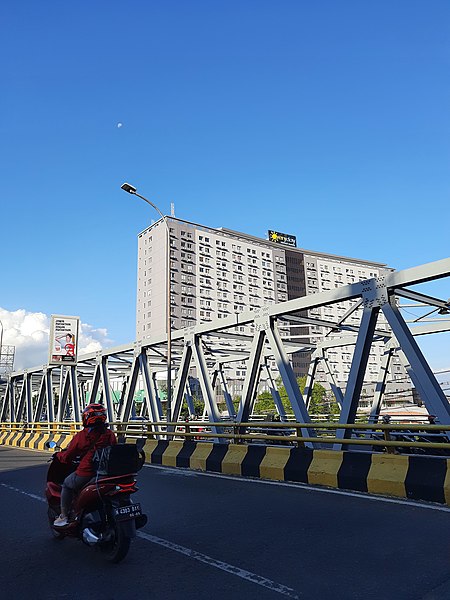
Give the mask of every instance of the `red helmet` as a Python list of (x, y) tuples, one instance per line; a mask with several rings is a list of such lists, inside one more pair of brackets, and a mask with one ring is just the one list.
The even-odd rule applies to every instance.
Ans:
[(106, 408), (101, 404), (96, 403), (92, 403), (85, 407), (82, 413), (82, 422), (84, 427), (92, 427), (106, 422), (107, 418)]

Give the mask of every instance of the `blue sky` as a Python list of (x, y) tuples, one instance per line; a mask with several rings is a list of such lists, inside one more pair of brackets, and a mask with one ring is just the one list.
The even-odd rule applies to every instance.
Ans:
[[(2, 251), (0, 307), (5, 310), (79, 315), (94, 328), (106, 329), (110, 346), (134, 340), (137, 236), (156, 216), (147, 205), (119, 190), (123, 181), (131, 182), (166, 213), (174, 201), (176, 216), (212, 226), (222, 226), (264, 237), (269, 228), (294, 234), (304, 248), (380, 261), (400, 269), (449, 256), (450, 60), (450, 5), (446, 0), (404, 1), (194, 0), (41, 2), (4, 0), (0, 5), (2, 90), (0, 96), (1, 243)], [(448, 281), (435, 292), (450, 297)]]

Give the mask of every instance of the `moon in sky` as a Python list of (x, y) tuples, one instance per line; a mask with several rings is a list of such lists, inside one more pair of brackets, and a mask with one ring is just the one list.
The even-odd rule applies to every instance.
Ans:
[(117, 128), (121, 128), (123, 125), (123, 123), (119, 122), (117, 124)]

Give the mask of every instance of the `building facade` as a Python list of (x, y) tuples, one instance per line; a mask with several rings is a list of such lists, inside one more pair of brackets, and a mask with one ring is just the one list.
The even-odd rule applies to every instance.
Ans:
[[(224, 228), (212, 228), (167, 216), (170, 232), (171, 312), (173, 329), (180, 329), (221, 318), (250, 309), (256, 310), (268, 304), (277, 303), (382, 275), (392, 270), (384, 264), (365, 260), (332, 255), (288, 246)], [(137, 314), (136, 334), (139, 339), (164, 333), (166, 329), (167, 292), (166, 287), (166, 228), (162, 218), (138, 235)], [(327, 351), (329, 370), (319, 366), (318, 379), (327, 385), (331, 371), (336, 382), (345, 388), (353, 353), (353, 347), (335, 347)], [(306, 343), (319, 342), (324, 338), (324, 328), (314, 325), (291, 326), (279, 324), (282, 337), (292, 336)], [(310, 310), (307, 316), (337, 323), (351, 307), (351, 301)], [(397, 359), (391, 365), (391, 379), (388, 391), (401, 394), (406, 390), (405, 373)], [(369, 359), (366, 376), (368, 383), (377, 381), (383, 350), (382, 344), (374, 346)], [(310, 363), (311, 353), (293, 354), (292, 363), (297, 376), (306, 374)], [(232, 389), (235, 394), (239, 392), (245, 373), (245, 365), (234, 365), (228, 374), (235, 383)], [(358, 325), (361, 317), (359, 309), (346, 319), (346, 323)]]

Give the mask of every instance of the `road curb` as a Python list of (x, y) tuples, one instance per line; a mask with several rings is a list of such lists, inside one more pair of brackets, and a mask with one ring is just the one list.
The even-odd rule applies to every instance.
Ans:
[(278, 481), (297, 482), (340, 489), (450, 505), (450, 461), (444, 457), (412, 456), (363, 452), (320, 450), (253, 445), (229, 445), (190, 441), (176, 442), (149, 440), (145, 446), (147, 462), (151, 464), (186, 468), (203, 471), (254, 477)]
[[(444, 457), (414, 456), (361, 452), (318, 450), (307, 448), (254, 445), (218, 444), (208, 442), (186, 441), (148, 440), (145, 446), (146, 462), (150, 464), (273, 480), (308, 484), (414, 500), (433, 502), (450, 506), (450, 460)], [(73, 436), (64, 434), (47, 434), (39, 432), (16, 432), (0, 432), (0, 444), (44, 451), (46, 442), (55, 441), (62, 449), (67, 446)]]

